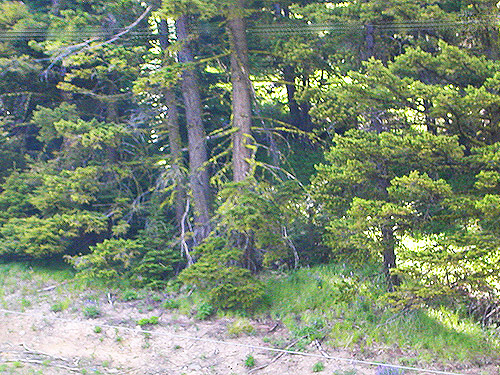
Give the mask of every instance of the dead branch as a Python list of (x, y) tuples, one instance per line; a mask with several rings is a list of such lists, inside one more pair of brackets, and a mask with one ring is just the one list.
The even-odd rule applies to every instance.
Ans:
[(94, 37), (87, 40), (81, 43), (76, 44), (71, 46), (65, 47), (63, 51), (54, 58), (51, 63), (44, 72), (43, 75), (47, 78), (48, 73), (53, 66), (58, 62), (70, 56), (83, 52), (87, 50), (91, 50), (96, 49), (102, 46), (112, 43), (117, 40), (124, 35), (131, 31), (141, 20), (145, 18), (152, 8), (151, 6), (148, 6), (144, 12), (131, 24), (122, 31), (116, 34), (109, 39), (101, 43), (95, 45), (91, 45), (91, 43), (98, 41), (100, 37)]
[(318, 350), (321, 354), (322, 356), (327, 357), (328, 357), (328, 353), (325, 352), (322, 347), (320, 342), (316, 339), (313, 341)]
[[(250, 370), (247, 372), (250, 374), (257, 371), (261, 370), (267, 367), (272, 364), (278, 360), (287, 353), (285, 352), (281, 352), (275, 356), (271, 361), (266, 364), (260, 366)], [(290, 349), (302, 339), (305, 337), (302, 337), (297, 339), (290, 344), (284, 349), (285, 351)]]
[[(18, 359), (14, 360), (7, 360), (3, 362), (19, 362), (35, 364), (43, 366), (47, 366), (47, 362), (38, 360), (22, 359)], [(49, 366), (54, 367), (61, 368), (69, 371), (76, 372), (80, 373), (81, 370), (79, 368), (75, 368), (62, 365), (54, 364), (48, 364)]]
[(68, 281), (67, 281), (54, 285), (50, 286), (40, 289), (37, 290), (38, 293), (43, 292), (47, 292), (52, 290), (60, 286), (62, 286), (68, 283)]
[(192, 257), (190, 254), (189, 248), (187, 244), (185, 234), (186, 236), (185, 229), (186, 218), (187, 216), (189, 211), (190, 205), (190, 200), (188, 197), (186, 203), (186, 208), (181, 219), (181, 234), (180, 238), (181, 242), (181, 251), (185, 254), (188, 261), (188, 266), (192, 265), (194, 262)]
[(296, 270), (299, 266), (300, 259), (298, 253), (298, 252), (293, 242), (288, 235), (286, 226), (283, 226), (282, 229), (282, 235), (285, 240), (289, 245), (294, 255), (294, 267)]
[(26, 354), (36, 355), (48, 357), (53, 359), (58, 360), (65, 362), (69, 361), (68, 360), (68, 359), (61, 357), (54, 356), (44, 352), (34, 350), (28, 347), (26, 344), (22, 343), (21, 345), (24, 349)]

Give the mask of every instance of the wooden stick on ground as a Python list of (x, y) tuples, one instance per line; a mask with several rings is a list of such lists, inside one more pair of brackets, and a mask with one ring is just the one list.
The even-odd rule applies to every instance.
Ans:
[[(249, 374), (263, 369), (267, 367), (275, 362), (287, 353), (283, 352), (281, 352), (275, 356), (271, 361), (266, 364), (260, 366), (250, 370), (251, 371), (248, 371)], [(285, 348), (284, 350), (288, 350), (294, 346), (296, 344), (302, 339), (305, 337), (302, 337), (294, 341)]]

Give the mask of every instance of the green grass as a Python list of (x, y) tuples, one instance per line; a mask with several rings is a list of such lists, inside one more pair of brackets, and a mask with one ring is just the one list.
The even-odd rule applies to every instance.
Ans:
[(0, 261), (0, 283), (8, 278), (14, 276), (26, 279), (33, 275), (42, 280), (50, 280), (62, 282), (73, 278), (75, 274), (73, 268), (61, 259), (48, 259), (50, 260), (38, 261), (34, 260), (27, 262), (12, 262)]
[[(313, 339), (320, 339), (339, 347), (355, 348), (361, 352), (376, 349), (401, 349), (405, 355), (394, 359), (394, 363), (413, 366), (438, 360), (450, 362), (466, 362), (483, 363), (489, 358), (498, 359), (500, 350), (498, 335), (490, 334), (472, 321), (445, 307), (428, 308), (402, 313), (394, 312), (383, 297), (385, 290), (380, 272), (376, 267), (369, 267), (359, 270), (340, 265), (325, 265), (284, 273), (270, 273), (264, 276), (266, 295), (259, 314), (281, 320), (296, 338), (302, 338), (293, 349), (304, 350)], [(74, 272), (66, 265), (59, 263), (51, 264), (14, 262), (0, 264), (0, 302), (2, 307), (19, 309), (35, 307), (39, 301), (48, 302), (52, 311), (61, 311), (87, 300), (94, 301), (89, 305), (84, 305), (81, 311), (88, 319), (100, 315), (99, 300), (103, 293), (98, 284), (86, 288), (84, 294), (76, 292), (81, 285), (74, 281)], [(137, 290), (127, 286), (117, 297), (123, 300), (141, 299), (137, 303), (146, 302), (202, 319), (208, 318), (215, 312), (210, 304), (206, 303), (206, 297), (198, 292), (177, 295), (161, 302), (159, 293), (154, 299), (146, 290)], [(236, 321), (228, 327), (228, 335), (251, 334), (254, 329), (246, 317), (236, 315)], [(64, 283), (56, 299), (44, 297), (44, 293), (36, 293), (40, 288)], [(148, 319), (141, 324), (156, 324)]]
[(435, 360), (481, 362), (485, 358), (499, 358), (500, 343), (491, 338), (485, 330), (472, 320), (460, 317), (458, 313), (444, 307), (415, 310), (405, 313), (397, 312), (383, 302), (384, 286), (378, 269), (368, 267), (360, 271), (337, 265), (330, 265), (297, 270), (286, 274), (268, 276), (266, 283), (267, 299), (271, 316), (283, 321), (296, 337), (304, 337), (310, 341), (319, 338), (329, 340), (334, 346), (356, 348), (362, 351), (372, 348), (401, 348), (408, 356), (400, 358), (395, 358), (395, 362), (408, 363), (430, 362)]
[(57, 286), (64, 283), (64, 290), (66, 294), (69, 289), (75, 288), (73, 281), (74, 277), (74, 273), (70, 266), (59, 261), (52, 261), (41, 262), (10, 262), (0, 261), (0, 307), (8, 309), (12, 309), (24, 311), (42, 301), (53, 303), (53, 301), (48, 301), (47, 293), (42, 292), (45, 287), (53, 286), (58, 293), (62, 289)]

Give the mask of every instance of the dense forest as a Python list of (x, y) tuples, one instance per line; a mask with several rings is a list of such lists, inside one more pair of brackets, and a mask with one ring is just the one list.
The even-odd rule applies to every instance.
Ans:
[(471, 316), (485, 324), (500, 322), (500, 76), (499, 5), (489, 0), (361, 0), (357, 1), (269, 0), (120, 0), (110, 1), (56, 0), (8, 1), (0, 1), (0, 257), (5, 261), (53, 260), (64, 258), (83, 277), (111, 282), (125, 278), (135, 285), (161, 289), (174, 283), (194, 286), (205, 293), (213, 306), (224, 309), (250, 309), (261, 303), (264, 292), (262, 275), (270, 270), (291, 270), (325, 263), (363, 268), (375, 266), (386, 291), (384, 302), (403, 311), (440, 302), (463, 306)]

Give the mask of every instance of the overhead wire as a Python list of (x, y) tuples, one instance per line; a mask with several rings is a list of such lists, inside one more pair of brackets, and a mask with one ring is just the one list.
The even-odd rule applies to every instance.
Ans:
[[(376, 23), (348, 22), (344, 23), (338, 22), (309, 23), (287, 22), (282, 22), (274, 24), (266, 24), (250, 27), (246, 30), (250, 34), (306, 34), (326, 32), (331, 33), (341, 33), (347, 30), (364, 30), (369, 26), (375, 29), (387, 31), (439, 29), (444, 28), (484, 26), (489, 27), (499, 26), (499, 18), (493, 17), (459, 19), (454, 21), (436, 19), (392, 22)], [(85, 28), (77, 30), (57, 30), (45, 28), (30, 28), (23, 30), (0, 30), (0, 41), (21, 40), (27, 40), (35, 38), (44, 38), (49, 40), (68, 39), (78, 39), (92, 37), (105, 37), (113, 33), (125, 30), (124, 28), (110, 28), (105, 30), (101, 28)], [(150, 28), (134, 29), (128, 33), (128, 37), (141, 37), (158, 38), (164, 34), (152, 32)], [(222, 30), (221, 26), (209, 25), (203, 25), (196, 28), (197, 33), (210, 33)]]

